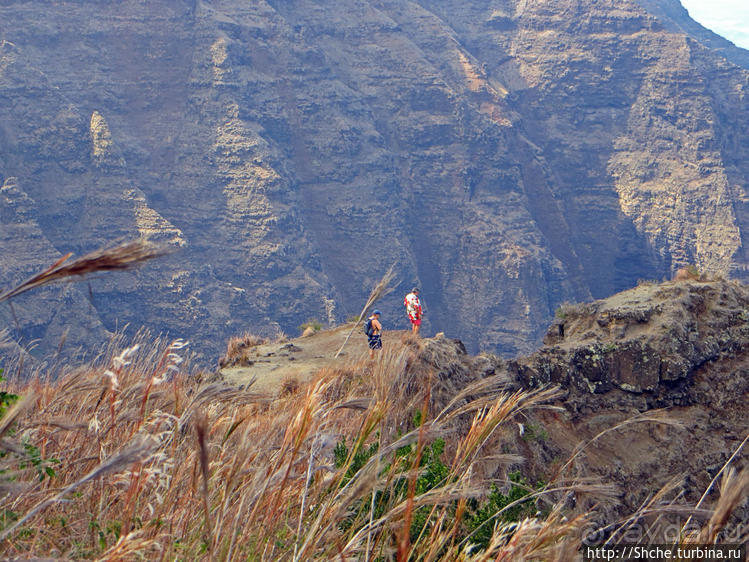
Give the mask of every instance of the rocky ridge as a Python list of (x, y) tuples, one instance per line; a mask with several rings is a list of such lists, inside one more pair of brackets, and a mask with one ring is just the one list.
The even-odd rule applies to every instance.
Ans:
[[(635, 537), (631, 540), (677, 540), (673, 530), (686, 523), (689, 512), (673, 506), (695, 506), (728, 461), (735, 470), (749, 467), (747, 404), (749, 392), (749, 287), (731, 281), (684, 281), (659, 284), (649, 283), (590, 304), (564, 306), (549, 328), (543, 344), (535, 353), (506, 361), (491, 355), (469, 356), (460, 341), (439, 336), (422, 342), (414, 358), (422, 371), (433, 373), (436, 412), (468, 384), (492, 376), (508, 391), (556, 386), (563, 392), (554, 404), (558, 410), (528, 412), (516, 418), (519, 431), (505, 429), (499, 439), (503, 452), (518, 452), (525, 460), (513, 466), (487, 466), (488, 475), (505, 479), (508, 471), (519, 470), (531, 481), (550, 481), (575, 454), (570, 466), (578, 476), (592, 477), (611, 486), (613, 497), (607, 501), (596, 495), (569, 495), (566, 500), (571, 513), (577, 507), (597, 513), (590, 526), (592, 542), (601, 542), (657, 492), (675, 482), (657, 508), (671, 501), (673, 505), (658, 516), (645, 517), (630, 532), (647, 527), (652, 535)], [(724, 542), (737, 542), (749, 521), (749, 503), (744, 499), (725, 532)], [(706, 498), (705, 508), (717, 498), (717, 485)], [(695, 529), (705, 523), (699, 515), (690, 522)]]
[[(540, 350), (528, 358), (510, 361), (508, 367), (526, 385), (557, 384), (569, 390), (568, 404), (575, 405), (577, 397), (584, 397), (581, 413), (589, 413), (605, 406), (627, 405), (640, 411), (661, 407), (688, 406), (697, 403), (712, 405), (714, 400), (705, 394), (711, 390), (721, 397), (716, 404), (741, 399), (749, 388), (743, 374), (744, 348), (749, 338), (749, 294), (745, 286), (731, 282), (680, 281), (661, 284), (647, 283), (595, 303), (562, 307), (549, 329)], [(721, 371), (728, 379), (721, 382), (706, 380), (706, 372)]]
[[(491, 377), (491, 388), (510, 391), (557, 387), (562, 393), (551, 405), (557, 409), (527, 411), (502, 428), (492, 447), (520, 455), (525, 461), (509, 466), (486, 463), (484, 476), (505, 481), (509, 471), (518, 470), (530, 481), (551, 481), (576, 454), (566, 470), (610, 485), (612, 498), (570, 494), (566, 501), (572, 514), (577, 507), (597, 513), (590, 527), (595, 542), (607, 537), (622, 519), (636, 512), (648, 498), (677, 479), (664, 501), (680, 506), (694, 506), (733, 454), (731, 468), (748, 468), (749, 454), (744, 441), (749, 434), (746, 406), (749, 393), (749, 287), (734, 281), (688, 281), (649, 283), (592, 303), (563, 307), (549, 328), (543, 345), (534, 353), (507, 361), (493, 354), (470, 355), (461, 341), (443, 336), (418, 340), (402, 333), (385, 332), (386, 353), (409, 356), (407, 379), (415, 396), (428, 385), (432, 415), (437, 414), (471, 384)], [(354, 338), (342, 360), (331, 359), (349, 331), (337, 329), (300, 339), (258, 346), (252, 355), (253, 365), (222, 369), (222, 379), (234, 385), (245, 385), (253, 379), (252, 389), (275, 395), (289, 376), (302, 385), (321, 369), (336, 369), (346, 379), (368, 369), (364, 338)], [(674, 525), (685, 524), (688, 511), (674, 508), (655, 525), (656, 516), (644, 521), (652, 533), (673, 533)], [(749, 522), (749, 503), (744, 501), (728, 528), (725, 542)], [(637, 539), (657, 542), (664, 537), (655, 534)], [(707, 498), (707, 506), (717, 497), (714, 490)], [(698, 517), (692, 521), (696, 527), (704, 522)], [(462, 421), (470, 426), (470, 415)]]
[[(749, 398), (749, 291), (745, 285), (726, 281), (685, 281), (660, 284), (645, 284), (591, 304), (564, 307), (551, 326), (538, 352), (506, 363), (503, 372), (520, 387), (529, 388), (549, 384), (559, 385), (564, 391), (562, 415), (543, 413), (526, 423), (535, 428), (536, 438), (516, 440), (533, 469), (547, 472), (572, 453), (577, 443), (591, 441), (592, 445), (577, 465), (579, 470), (616, 485), (617, 503), (601, 508), (602, 534), (615, 519), (635, 512), (645, 500), (675, 477), (682, 479), (670, 497), (693, 506), (736, 450), (738, 454), (732, 462), (734, 468), (747, 467), (747, 451), (741, 447), (749, 432), (746, 408)], [(744, 502), (732, 529), (742, 529), (738, 522), (749, 523), (749, 505)], [(622, 423), (622, 428), (600, 437), (599, 433)], [(652, 422), (663, 414), (669, 423)], [(637, 419), (651, 419), (646, 423), (630, 423)]]

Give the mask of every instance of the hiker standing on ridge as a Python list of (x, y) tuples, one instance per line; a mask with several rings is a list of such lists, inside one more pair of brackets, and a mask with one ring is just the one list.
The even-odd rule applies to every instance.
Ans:
[(406, 308), (407, 314), (412, 325), (412, 333), (418, 337), (423, 313), (419, 297), (419, 288), (414, 287), (410, 293), (405, 296), (404, 301), (404, 305)]
[(379, 310), (374, 310), (371, 316), (367, 320), (365, 327), (365, 332), (368, 338), (368, 343), (370, 351), (370, 359), (374, 359), (374, 351), (377, 350), (382, 349), (382, 343), (381, 338), (382, 326), (379, 320), (381, 314)]

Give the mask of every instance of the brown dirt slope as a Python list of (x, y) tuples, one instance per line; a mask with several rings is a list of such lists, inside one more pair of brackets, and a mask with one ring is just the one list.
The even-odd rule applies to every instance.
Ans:
[[(227, 367), (221, 370), (222, 376), (227, 382), (244, 386), (254, 380), (252, 386), (255, 391), (273, 394), (277, 393), (285, 381), (296, 380), (299, 384), (308, 381), (312, 375), (324, 367), (342, 366), (366, 358), (368, 354), (366, 338), (358, 328), (338, 358), (333, 358), (351, 329), (351, 325), (345, 325), (329, 330), (322, 330), (309, 337), (266, 343), (253, 347), (250, 352), (251, 365)], [(390, 331), (383, 335), (384, 346), (400, 339), (399, 333)]]
[[(224, 367), (218, 372), (224, 381), (240, 386), (251, 384), (252, 391), (273, 396), (283, 392), (285, 384), (292, 386), (310, 381), (321, 369), (334, 369), (340, 373), (357, 372), (367, 369), (370, 362), (366, 338), (358, 327), (339, 357), (333, 357), (352, 328), (349, 324), (332, 329), (320, 331), (310, 336), (261, 344), (250, 349), (248, 355), (249, 365)], [(448, 338), (441, 334), (431, 338), (413, 338), (408, 331), (385, 330), (383, 334), (383, 349), (390, 356), (402, 354), (408, 358), (411, 373), (420, 379), (417, 388), (422, 389), (425, 377), (431, 377), (432, 411), (445, 405), (460, 389), (481, 378), (495, 374), (503, 363), (500, 358), (492, 355), (471, 356), (467, 354), (465, 346), (459, 340)], [(381, 361), (379, 353), (374, 361)]]

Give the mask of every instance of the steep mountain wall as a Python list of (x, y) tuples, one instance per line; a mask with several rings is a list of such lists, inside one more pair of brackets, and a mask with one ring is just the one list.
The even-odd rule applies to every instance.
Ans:
[[(458, 335), (470, 346), (509, 354), (533, 349), (559, 302), (605, 296), (645, 278), (662, 278), (684, 263), (741, 277), (746, 275), (749, 102), (746, 52), (725, 45), (688, 19), (674, 1), (555, 0), (313, 1), (100, 2), (4, 2), (0, 7), (0, 178), (8, 197), (33, 201), (21, 211), (3, 208), (1, 281), (6, 287), (65, 251), (83, 252), (115, 238), (148, 235), (183, 248), (173, 256), (136, 273), (95, 279), (84, 289), (71, 288), (66, 310), (81, 320), (70, 327), (80, 342), (127, 324), (187, 337), (212, 356), (228, 335), (245, 330), (292, 332), (309, 317), (335, 322), (357, 313), (373, 281), (395, 262), (403, 291), (420, 284), (428, 310), (428, 328)], [(18, 339), (43, 338), (40, 350), (57, 348), (56, 332), (0, 309)], [(381, 304), (388, 327), (406, 327), (398, 295)], [(27, 298), (28, 316), (41, 318), (44, 301)], [(12, 232), (33, 232), (38, 244), (25, 247)]]

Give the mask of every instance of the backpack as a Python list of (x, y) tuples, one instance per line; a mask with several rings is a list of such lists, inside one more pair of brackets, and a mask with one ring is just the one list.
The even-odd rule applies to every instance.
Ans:
[(374, 330), (372, 323), (372, 318), (368, 318), (364, 326), (363, 330), (365, 334), (369, 337), (373, 336)]

